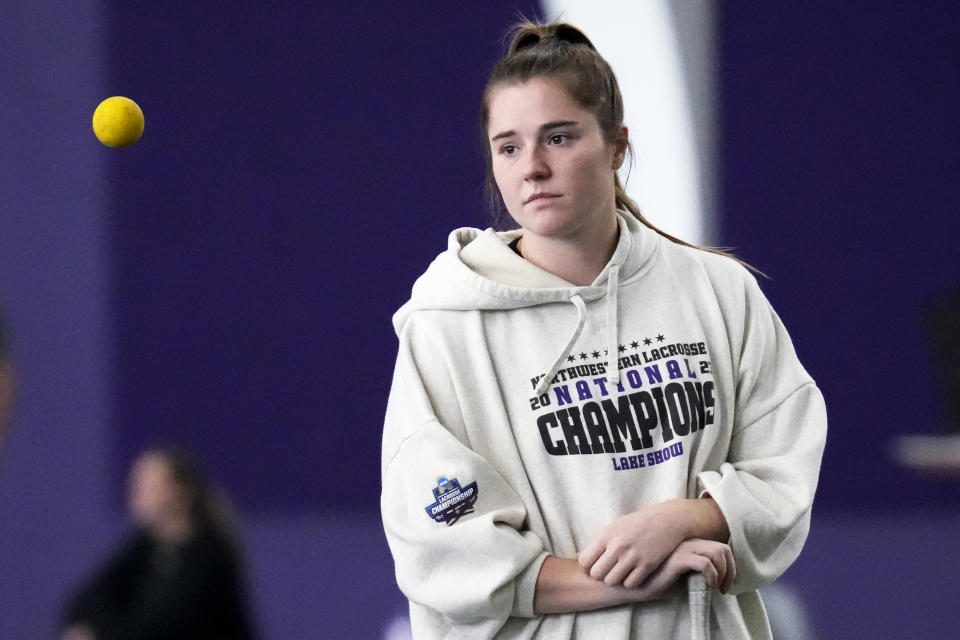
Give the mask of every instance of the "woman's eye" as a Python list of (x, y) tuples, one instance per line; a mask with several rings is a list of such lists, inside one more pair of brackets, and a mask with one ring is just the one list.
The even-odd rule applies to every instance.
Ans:
[(503, 155), (510, 156), (514, 154), (517, 150), (516, 146), (512, 145), (506, 145), (501, 148), (501, 152)]
[(567, 137), (565, 134), (555, 134), (549, 137), (549, 142), (552, 144), (562, 144), (566, 141)]

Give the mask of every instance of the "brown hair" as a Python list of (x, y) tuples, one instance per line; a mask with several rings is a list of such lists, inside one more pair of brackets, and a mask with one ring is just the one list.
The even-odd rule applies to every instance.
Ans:
[(234, 550), (239, 550), (239, 539), (236, 532), (234, 511), (224, 491), (210, 482), (193, 454), (177, 446), (156, 445), (143, 452), (142, 456), (151, 456), (161, 460), (166, 467), (172, 480), (187, 494), (190, 516), (194, 524), (220, 535), (223, 540), (233, 545)]
[[(514, 25), (508, 33), (510, 40), (506, 55), (498, 63), (491, 74), (483, 94), (480, 115), (481, 132), (487, 175), (485, 189), (488, 203), (498, 222), (502, 211), (500, 194), (493, 176), (491, 151), (488, 140), (489, 106), (491, 95), (499, 87), (507, 84), (524, 83), (533, 78), (548, 76), (559, 80), (573, 99), (583, 108), (593, 113), (607, 142), (613, 142), (619, 134), (623, 121), (623, 100), (617, 81), (612, 69), (583, 32), (567, 23), (541, 23), (525, 21)], [(628, 211), (644, 225), (674, 243), (730, 257), (752, 270), (758, 271), (723, 250), (690, 244), (659, 229), (645, 218), (637, 204), (626, 194), (618, 175), (614, 172), (615, 202), (617, 208)]]

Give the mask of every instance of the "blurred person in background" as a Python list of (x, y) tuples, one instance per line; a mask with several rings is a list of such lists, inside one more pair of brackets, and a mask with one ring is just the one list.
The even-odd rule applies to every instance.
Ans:
[(132, 466), (129, 489), (129, 510), (137, 529), (122, 547), (70, 600), (62, 628), (62, 640), (183, 640), (217, 638), (235, 640), (246, 640), (254, 637), (246, 602), (242, 562), (224, 499), (208, 483), (196, 462), (186, 452), (165, 448), (151, 448), (141, 455)]

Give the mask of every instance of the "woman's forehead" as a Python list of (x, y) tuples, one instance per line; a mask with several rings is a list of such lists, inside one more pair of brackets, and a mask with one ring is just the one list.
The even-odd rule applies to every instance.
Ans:
[(548, 77), (537, 77), (521, 83), (512, 83), (499, 86), (490, 93), (488, 134), (493, 137), (504, 131), (525, 129), (537, 129), (546, 123), (564, 121), (575, 121), (586, 126), (589, 121), (595, 122), (593, 115), (578, 104), (559, 79)]

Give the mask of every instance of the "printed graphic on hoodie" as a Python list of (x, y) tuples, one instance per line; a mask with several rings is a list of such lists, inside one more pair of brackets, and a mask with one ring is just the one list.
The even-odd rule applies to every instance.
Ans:
[[(684, 454), (683, 439), (714, 423), (716, 398), (709, 355), (704, 342), (667, 343), (663, 333), (653, 338), (646, 337), (618, 346), (619, 355), (620, 383), (607, 382), (606, 350), (575, 351), (567, 356), (568, 366), (559, 370), (544, 394), (530, 398), (530, 409), (537, 413), (536, 422), (545, 450), (553, 456), (582, 455), (610, 455), (613, 469), (619, 471), (644, 468), (661, 464)], [(542, 374), (529, 379), (535, 390), (542, 378)]]
[(449, 479), (442, 477), (438, 479), (437, 487), (433, 488), (434, 503), (425, 507), (427, 514), (437, 522), (444, 522), (448, 525), (452, 525), (463, 516), (473, 512), (473, 508), (478, 496), (478, 489), (476, 481), (462, 487), (456, 478)]

